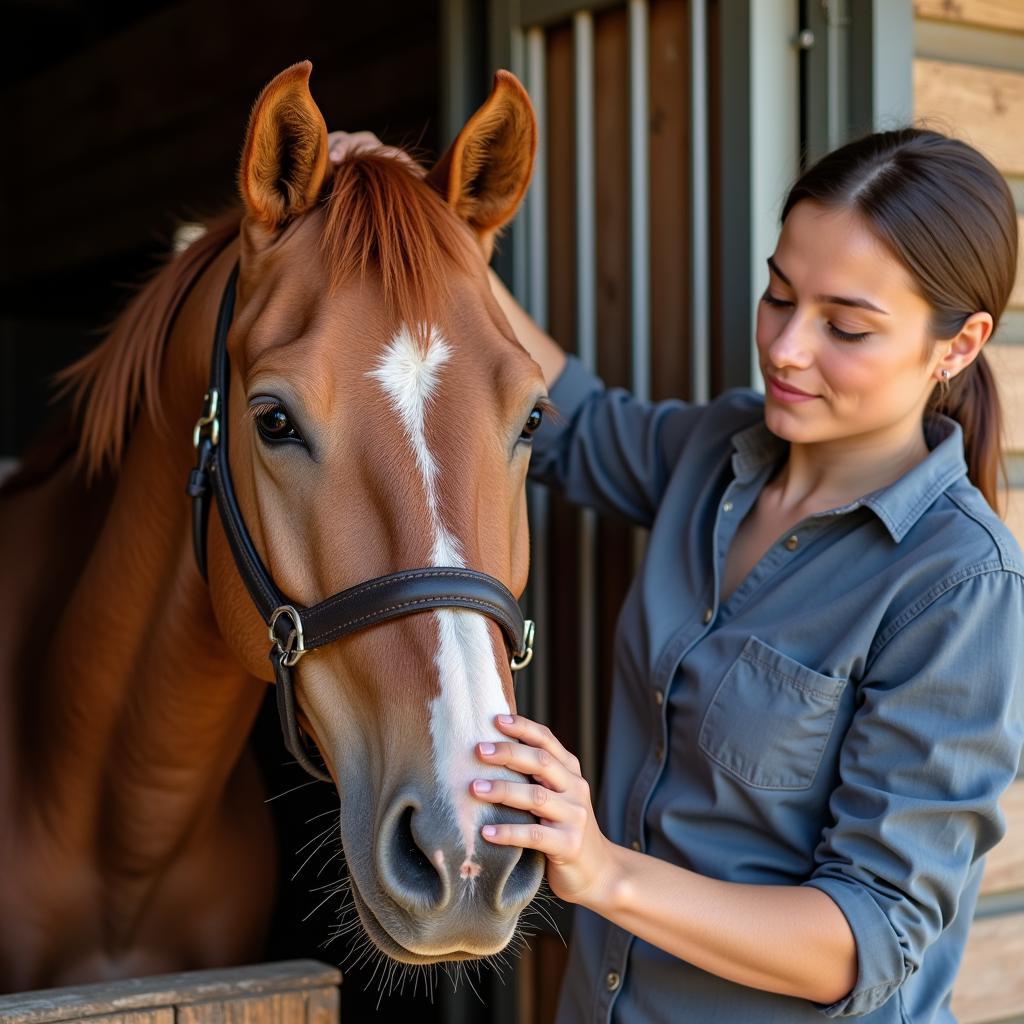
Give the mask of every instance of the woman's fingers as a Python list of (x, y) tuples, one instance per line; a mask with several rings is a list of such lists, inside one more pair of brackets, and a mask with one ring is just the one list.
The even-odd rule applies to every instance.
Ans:
[(567, 750), (547, 726), (519, 715), (498, 715), (495, 721), (501, 731), (523, 743), (545, 750), (565, 767), (572, 775), (581, 775), (581, 768), (579, 760)]
[(544, 822), (558, 823), (567, 822), (582, 824), (586, 817), (584, 810), (578, 803), (568, 801), (561, 793), (541, 785), (493, 779), (488, 780), (478, 779), (472, 785), (472, 793), (481, 800), (527, 811)]
[(361, 152), (371, 152), (405, 161), (412, 167), (415, 163), (409, 155), (402, 150), (395, 147), (385, 145), (375, 134), (369, 131), (348, 132), (336, 131), (328, 135), (329, 158), (334, 163), (340, 163)]
[(477, 745), (477, 750), (480, 760), (490, 765), (505, 767), (524, 775), (531, 776), (540, 780), (550, 789), (563, 792), (569, 788), (577, 778), (548, 750), (517, 742), (484, 742)]
[(488, 842), (500, 845), (508, 845), (538, 850), (557, 862), (570, 858), (572, 854), (571, 848), (575, 838), (572, 834), (538, 823), (532, 824), (514, 824), (488, 825), (483, 827), (482, 833)]

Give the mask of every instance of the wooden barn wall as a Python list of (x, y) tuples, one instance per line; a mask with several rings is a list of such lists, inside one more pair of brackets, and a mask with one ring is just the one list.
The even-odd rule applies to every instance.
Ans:
[[(965, 139), (985, 153), (1008, 180), (1017, 203), (1019, 232), (1024, 241), (1024, 5), (1017, 0), (915, 0), (914, 116), (926, 125)], [(952, 1006), (962, 1024), (1024, 1020), (1024, 779), (1019, 776), (1002, 802), (1009, 832), (989, 856), (980, 896)], [(1009, 485), (1007, 519), (1018, 539), (1024, 545), (1024, 267), (1021, 263), (1010, 305), (987, 352), (997, 379), (1006, 415), (1007, 468)], [(1024, 646), (1023, 636), (1007, 637), (1008, 642)]]

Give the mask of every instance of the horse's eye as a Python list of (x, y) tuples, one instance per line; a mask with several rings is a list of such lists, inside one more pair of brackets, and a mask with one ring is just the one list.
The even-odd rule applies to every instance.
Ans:
[(524, 426), (520, 437), (525, 440), (529, 440), (540, 426), (543, 418), (543, 414), (541, 408), (535, 407), (531, 412)]
[(255, 417), (256, 425), (261, 436), (268, 442), (274, 442), (286, 440), (301, 440), (298, 433), (292, 425), (284, 409), (278, 405), (270, 405), (257, 411)]

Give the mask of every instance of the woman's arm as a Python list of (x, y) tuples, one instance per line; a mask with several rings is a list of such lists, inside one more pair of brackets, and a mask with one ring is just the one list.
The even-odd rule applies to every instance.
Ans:
[(549, 389), (563, 369), (566, 358), (565, 353), (557, 343), (533, 321), (509, 292), (504, 284), (493, 270), (489, 270), (492, 291), (497, 301), (519, 341), (539, 365)]
[(473, 794), (482, 799), (526, 810), (540, 817), (539, 824), (486, 826), (482, 833), (490, 842), (538, 849), (548, 856), (548, 883), (557, 896), (592, 910), (648, 942), (711, 973), (754, 988), (823, 1003), (835, 1002), (852, 989), (857, 979), (857, 952), (853, 934), (840, 908), (822, 891), (798, 886), (756, 885), (719, 881), (614, 844), (602, 834), (595, 819), (587, 783), (580, 775), (578, 762), (545, 727), (516, 715), (511, 722), (498, 718), (499, 729), (519, 742), (479, 745), (480, 757), (489, 764), (504, 766), (539, 780), (537, 785), (490, 780), (489, 789), (474, 783)]

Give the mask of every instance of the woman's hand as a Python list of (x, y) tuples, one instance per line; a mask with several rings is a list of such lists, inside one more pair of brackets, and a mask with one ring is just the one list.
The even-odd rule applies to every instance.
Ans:
[(352, 133), (337, 131), (328, 135), (329, 158), (332, 163), (338, 164), (361, 152), (374, 153), (402, 160), (412, 167), (417, 166), (411, 156), (401, 149), (385, 145), (372, 131), (361, 131)]
[(477, 744), (478, 757), (488, 765), (505, 767), (534, 779), (534, 784), (495, 779), (473, 781), (470, 792), (481, 800), (531, 812), (540, 823), (487, 825), (482, 828), (482, 836), (490, 843), (535, 849), (547, 855), (547, 879), (554, 894), (565, 901), (596, 906), (606, 903), (617, 874), (616, 846), (602, 834), (595, 817), (588, 783), (582, 776), (578, 759), (567, 751), (547, 727), (520, 716), (499, 715), (496, 719), (497, 727), (514, 741)]

